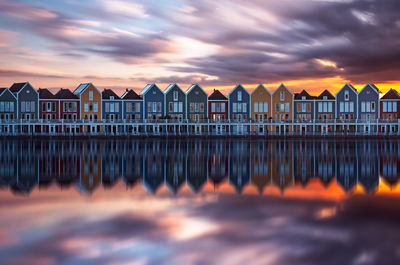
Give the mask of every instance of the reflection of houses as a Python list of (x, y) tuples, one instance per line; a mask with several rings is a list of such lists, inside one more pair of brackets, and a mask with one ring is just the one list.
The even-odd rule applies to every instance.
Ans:
[(364, 188), (367, 193), (373, 192), (378, 186), (379, 182), (379, 171), (378, 173), (379, 167), (378, 152), (377, 143), (374, 141), (363, 141), (357, 143), (357, 154), (358, 160), (357, 158), (358, 168), (358, 180)]
[(203, 140), (198, 141), (194, 140), (194, 141), (189, 143), (187, 147), (187, 184), (192, 191), (196, 193), (200, 191), (203, 186), (207, 181), (207, 153), (208, 155), (207, 149), (207, 145)]
[(59, 169), (60, 163), (59, 165), (60, 160), (58, 147), (58, 143), (53, 141), (47, 142), (42, 142), (40, 146), (39, 170), (39, 186), (49, 186), (55, 177), (59, 175)]
[(400, 172), (399, 174), (400, 166), (400, 150), (398, 141), (394, 142), (389, 141), (387, 142), (379, 142), (379, 153), (380, 169), (380, 174), (386, 183), (388, 183), (392, 188), (396, 185), (400, 178)]
[(7, 187), (14, 186), (16, 182), (18, 164), (18, 160), (17, 155), (14, 150), (9, 147), (14, 145), (14, 142), (5, 141), (1, 141), (0, 144), (0, 187)]
[(112, 187), (123, 174), (123, 160), (121, 156), (122, 146), (117, 142), (110, 141), (103, 144), (102, 157), (102, 161), (101, 165), (102, 171), (102, 180), (103, 186), (107, 186)]
[(160, 186), (164, 183), (165, 163), (165, 152), (164, 143), (157, 141), (151, 142), (146, 142), (144, 154), (144, 173), (143, 184), (146, 189), (150, 192), (155, 194)]
[(293, 143), (289, 141), (277, 141), (272, 143), (271, 142), (272, 150), (272, 165), (271, 163), (272, 171), (272, 180), (273, 184), (279, 187), (282, 192), (293, 183)]
[(313, 142), (305, 140), (307, 141), (300, 141), (294, 143), (294, 173), (295, 182), (300, 183), (304, 186), (306, 186), (309, 180), (315, 176), (315, 163), (314, 146)]
[(26, 144), (19, 144), (18, 149), (18, 159), (17, 174), (17, 178), (15, 184), (11, 187), (13, 191), (19, 193), (28, 194), (31, 192), (38, 182), (38, 157), (34, 155), (35, 153), (35, 146), (31, 141)]
[(250, 153), (251, 157), (250, 162), (251, 160), (251, 180), (252, 184), (256, 186), (260, 194), (262, 194), (264, 188), (271, 183), (271, 177), (272, 173), (271, 164), (271, 160), (272, 156), (271, 151), (271, 144), (261, 141), (259, 142), (251, 142), (251, 151)]
[(81, 168), (80, 181), (78, 185), (79, 189), (90, 193), (94, 191), (98, 187), (101, 182), (101, 166), (100, 145), (96, 142), (89, 142), (88, 144), (84, 144), (83, 149), (83, 153), (81, 156)]
[(59, 162), (59, 174), (55, 177), (57, 177), (57, 182), (61, 187), (70, 185), (79, 180), (81, 165), (80, 166), (81, 158), (80, 160), (81, 155), (80, 151), (78, 147), (77, 142), (74, 141), (67, 144), (62, 143), (59, 151), (61, 151)]
[(138, 181), (142, 180), (143, 176), (143, 166), (144, 150), (144, 146), (143, 142), (135, 141), (131, 141), (125, 145), (125, 151), (123, 154), (123, 159), (124, 181), (127, 186), (134, 186)]
[(315, 176), (319, 178), (325, 187), (328, 186), (331, 181), (334, 177), (335, 173), (335, 147), (333, 143), (328, 141), (327, 142), (321, 141), (317, 141), (319, 142), (314, 142), (315, 146), (314, 151), (315, 149)]
[(209, 142), (208, 149), (208, 175), (210, 180), (216, 185), (222, 183), (228, 174), (229, 148), (228, 144), (226, 140), (213, 140)]
[(229, 149), (229, 182), (235, 186), (237, 193), (241, 193), (244, 187), (249, 183), (250, 179), (250, 143), (247, 141), (231, 141)]
[(166, 177), (165, 179), (167, 187), (171, 190), (172, 193), (177, 194), (182, 185), (185, 183), (186, 177), (186, 155), (185, 150), (186, 150), (184, 141), (178, 141), (174, 141), (170, 146), (170, 142), (167, 143), (168, 156), (167, 154), (166, 158)]
[(336, 180), (339, 185), (347, 192), (351, 190), (356, 186), (357, 180), (357, 159), (355, 151), (355, 142), (339, 142), (336, 146)]

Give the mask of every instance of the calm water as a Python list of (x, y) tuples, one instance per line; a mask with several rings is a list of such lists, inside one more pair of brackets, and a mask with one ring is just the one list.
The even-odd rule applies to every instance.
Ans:
[(256, 140), (152, 140), (32, 141), (0, 141), (0, 264), (356, 264), (400, 264), (400, 188), (397, 184), (400, 174), (400, 141), (366, 140), (359, 141), (309, 140), (274, 141)]

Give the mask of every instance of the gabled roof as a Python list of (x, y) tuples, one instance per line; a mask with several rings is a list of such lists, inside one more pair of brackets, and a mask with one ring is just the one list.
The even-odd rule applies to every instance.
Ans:
[(120, 99), (120, 98), (113, 90), (109, 89), (104, 89), (102, 93), (102, 99), (111, 99), (112, 96), (113, 98), (114, 99)]
[(144, 95), (145, 94), (153, 87), (155, 87), (162, 92), (157, 85), (153, 83), (154, 84), (147, 84), (144, 88), (140, 93), (140, 95)]
[(375, 90), (376, 93), (379, 94), (382, 92), (373, 84), (368, 83), (361, 91), (360, 90), (360, 94), (361, 92), (362, 91), (367, 87), (369, 86), (370, 87), (374, 90)]
[(55, 94), (55, 98), (58, 99), (78, 99), (77, 95), (73, 94), (69, 89), (62, 89), (62, 88)]
[(174, 87), (178, 87), (178, 89), (182, 91), (184, 93), (182, 89), (175, 83), (174, 84), (170, 84), (166, 89), (164, 92), (166, 94), (170, 92), (170, 89), (171, 91)]
[(39, 99), (53, 99), (55, 98), (54, 94), (49, 91), (48, 89), (44, 88), (40, 88), (38, 89)]
[(25, 82), (21, 83), (15, 83), (8, 89), (13, 93), (17, 93), (29, 82)]
[(124, 93), (121, 97), (121, 99), (128, 100), (140, 100), (142, 99), (141, 96), (138, 95), (134, 90), (130, 89), (126, 89), (126, 91)]
[(210, 100), (228, 100), (226, 96), (225, 96), (218, 90), (214, 89), (213, 93), (207, 98)]
[(268, 92), (269, 96), (270, 95), (272, 94), (267, 90), (263, 84), (259, 84), (252, 92), (252, 93), (249, 94), (251, 95), (261, 87), (263, 89)]
[(325, 90), (317, 97), (315, 98), (317, 99), (321, 99), (321, 101), (324, 97), (325, 96), (328, 98), (326, 99), (333, 100), (336, 98), (327, 90)]
[(346, 83), (336, 94), (336, 95), (340, 93), (341, 91), (342, 90), (346, 87), (348, 87), (353, 90), (353, 91), (356, 95), (358, 93), (355, 87), (350, 84)]
[(90, 86), (90, 83), (83, 83), (79, 85), (73, 92), (75, 94), (81, 94), (86, 88)]
[(302, 100), (303, 98), (304, 97), (306, 98), (304, 99), (310, 100), (316, 98), (308, 94), (308, 92), (304, 90), (303, 90), (299, 93), (295, 93), (294, 99), (297, 100)]
[(400, 94), (395, 90), (391, 88), (381, 99), (400, 99)]
[(293, 97), (294, 95), (283, 83), (281, 84), (280, 85), (272, 94), (276, 94), (274, 93), (277, 92), (282, 86), (284, 88), (292, 94)]
[(204, 93), (208, 98), (208, 95), (199, 84), (192, 84), (186, 92), (186, 94), (189, 94), (194, 88), (199, 87)]
[(233, 91), (232, 89), (228, 95), (228, 98), (232, 92), (233, 93), (236, 89), (238, 89), (240, 87), (249, 95), (250, 95), (248, 91), (240, 84), (238, 84), (234, 87)]

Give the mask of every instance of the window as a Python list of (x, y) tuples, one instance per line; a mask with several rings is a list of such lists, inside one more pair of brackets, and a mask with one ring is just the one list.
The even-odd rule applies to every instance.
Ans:
[(10, 112), (14, 112), (14, 102), (10, 102)]
[(328, 112), (332, 112), (332, 102), (328, 102)]
[(259, 112), (264, 112), (263, 107), (263, 103), (261, 102), (257, 103), (259, 104)]
[(199, 112), (199, 103), (195, 103), (195, 112)]
[(311, 112), (311, 103), (307, 103), (307, 112)]
[(216, 103), (216, 112), (221, 112), (221, 103)]
[(247, 112), (247, 103), (242, 103), (242, 112)]
[(110, 112), (115, 112), (115, 104), (114, 103), (110, 103)]
[(268, 112), (268, 103), (266, 102), (264, 102), (264, 112)]
[(115, 112), (119, 112), (119, 104), (117, 101), (115, 104), (114, 102), (115, 108)]
[(345, 112), (349, 112), (349, 102), (345, 102)]
[(238, 101), (242, 101), (242, 92), (240, 91), (239, 90), (237, 94), (238, 100)]
[(108, 112), (110, 111), (110, 103), (105, 103), (105, 111)]
[(350, 102), (349, 106), (349, 110), (350, 112), (354, 112), (354, 102)]
[(174, 102), (174, 107), (173, 112), (176, 112), (174, 113), (178, 112), (178, 102)]
[(169, 102), (169, 112), (172, 112), (173, 110), (173, 102)]
[(323, 103), (322, 102), (318, 102), (318, 112), (322, 112), (322, 107)]
[(183, 102), (179, 102), (179, 103), (178, 107), (179, 105), (178, 110), (179, 112), (183, 112)]
[(233, 108), (232, 112), (235, 113), (237, 112), (237, 103), (233, 103)]
[(242, 104), (241, 103), (237, 103), (237, 112), (242, 112)]
[(283, 101), (285, 100), (285, 93), (286, 92), (282, 91), (280, 93), (280, 100)]
[(98, 103), (96, 103), (98, 102), (94, 103), (94, 112), (98, 112)]
[(258, 112), (258, 104), (256, 101), (254, 104), (254, 112)]
[(25, 105), (26, 103), (26, 107), (25, 112), (30, 112), (30, 102), (26, 102)]
[(148, 112), (152, 112), (152, 102), (148, 102), (147, 105), (147, 110)]
[(323, 96), (323, 99), (326, 100), (327, 100), (327, 96)]
[[(393, 106), (393, 112), (397, 112), (397, 102), (392, 102)], [(13, 102), (10, 102), (10, 110), (11, 108), (11, 104), (13, 104)], [(11, 111), (13, 111), (12, 109)]]
[(324, 102), (323, 105), (323, 112), (328, 112), (328, 105), (327, 107), (328, 103), (326, 102)]
[(178, 100), (178, 91), (173, 91), (173, 100), (176, 101)]
[(204, 103), (200, 103), (200, 112), (204, 112)]
[[(190, 103), (190, 112), (194, 112), (194, 103)], [(216, 103), (212, 103), (212, 107), (214, 104)]]
[(221, 107), (221, 112), (225, 112), (225, 103), (220, 103)]
[(132, 107), (131, 103), (126, 103), (126, 110), (127, 112), (131, 112), (132, 111)]
[(92, 101), (93, 99), (93, 91), (89, 91), (89, 100)]
[(88, 112), (88, 103), (84, 103), (84, 112)]
[(365, 112), (365, 102), (361, 102), (361, 112)]
[(297, 112), (301, 112), (301, 103), (297, 103)]
[(387, 112), (392, 112), (392, 102), (387, 102)]
[(366, 102), (366, 107), (365, 111), (368, 112), (372, 111), (371, 110), (371, 103), (370, 102)]
[(153, 103), (153, 107), (152, 112), (157, 112), (157, 102), (153, 102), (152, 105)]
[(302, 112), (307, 112), (307, 111), (306, 107), (307, 109), (306, 103), (302, 103), (301, 106), (302, 104)]
[(349, 99), (349, 91), (345, 91), (344, 93), (344, 97), (347, 102)]
[(217, 103), (211, 103), (211, 111), (214, 112), (215, 112), (215, 108), (216, 110), (215, 105)]
[(141, 104), (138, 102), (136, 102), (135, 105), (135, 112), (140, 112), (141, 110)]
[(285, 112), (289, 112), (289, 103), (285, 103)]
[(161, 112), (161, 102), (157, 102), (157, 112)]
[(340, 102), (340, 112), (344, 112), (344, 102)]
[(371, 102), (371, 112), (375, 112), (375, 102)]

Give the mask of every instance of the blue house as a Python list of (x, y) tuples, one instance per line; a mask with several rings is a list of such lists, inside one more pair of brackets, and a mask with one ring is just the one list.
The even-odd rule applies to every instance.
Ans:
[[(315, 100), (315, 119), (322, 122), (331, 121), (335, 119), (336, 108), (334, 107), (336, 106), (335, 102), (335, 98), (328, 90), (324, 90)], [(331, 125), (318, 125), (317, 127), (317, 131), (322, 132), (332, 132), (333, 130), (333, 126)]]
[(143, 119), (143, 100), (134, 90), (130, 89), (126, 89), (124, 93), (121, 97), (121, 98), (123, 102), (123, 119), (124, 119), (129, 122), (130, 121), (138, 120)]
[[(228, 94), (229, 106), (229, 119), (233, 120), (240, 121), (246, 120), (250, 118), (250, 95), (244, 87), (240, 83)], [(232, 126), (232, 133), (239, 132), (248, 131), (248, 127), (237, 125)]]
[(144, 110), (144, 116), (148, 121), (152, 121), (160, 119), (164, 117), (165, 113), (164, 94), (156, 84), (149, 84), (145, 86), (145, 88), (140, 92), (140, 96), (141, 94), (143, 98)]
[(123, 110), (122, 106), (122, 102), (119, 96), (116, 94), (110, 89), (104, 89), (102, 93), (102, 104), (103, 106), (102, 119), (109, 122), (117, 121), (122, 119)]
[[(349, 84), (345, 84), (336, 94), (336, 118), (343, 121), (350, 121), (356, 119), (358, 116), (357, 106), (358, 98), (357, 90), (353, 86)], [(355, 126), (351, 125), (337, 125), (339, 126), (336, 131), (355, 131)]]
[[(374, 84), (367, 84), (358, 94), (358, 119), (360, 119), (364, 122), (375, 122), (379, 117), (379, 100), (381, 92)], [(371, 125), (367, 124), (367, 125), (360, 126), (359, 130), (365, 132), (369, 132), (374, 131), (375, 133), (378, 129), (376, 125)]]

